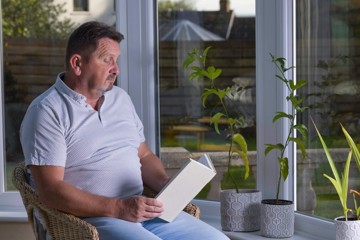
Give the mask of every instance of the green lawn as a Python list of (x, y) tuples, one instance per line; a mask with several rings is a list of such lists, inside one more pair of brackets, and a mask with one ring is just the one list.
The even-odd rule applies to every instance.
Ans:
[(15, 167), (17, 163), (13, 162), (8, 162), (10, 163), (6, 163), (6, 181), (5, 186), (7, 191), (15, 191), (16, 189), (13, 184), (12, 181), (12, 172)]

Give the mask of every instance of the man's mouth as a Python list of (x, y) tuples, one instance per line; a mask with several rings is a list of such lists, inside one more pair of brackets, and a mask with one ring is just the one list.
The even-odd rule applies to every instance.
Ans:
[(113, 75), (109, 75), (107, 79), (105, 80), (110, 81), (115, 81), (117, 77), (118, 76)]

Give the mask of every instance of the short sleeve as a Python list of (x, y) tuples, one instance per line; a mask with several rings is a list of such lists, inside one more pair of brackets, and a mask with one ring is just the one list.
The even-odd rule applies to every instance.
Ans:
[(63, 127), (60, 123), (59, 118), (54, 110), (48, 106), (40, 104), (30, 106), (30, 107), (26, 113), (20, 128), (20, 139), (23, 150), (26, 165), (42, 165), (65, 166), (66, 160), (66, 147)]

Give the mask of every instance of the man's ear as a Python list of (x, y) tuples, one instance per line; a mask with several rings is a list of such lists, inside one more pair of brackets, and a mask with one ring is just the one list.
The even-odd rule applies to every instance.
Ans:
[(74, 74), (78, 76), (81, 74), (81, 67), (82, 59), (80, 55), (76, 54), (75, 54), (70, 57), (70, 65), (73, 70)]

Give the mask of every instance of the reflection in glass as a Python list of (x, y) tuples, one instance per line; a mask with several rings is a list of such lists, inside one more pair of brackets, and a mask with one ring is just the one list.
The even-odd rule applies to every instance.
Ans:
[[(325, 139), (340, 167), (344, 164), (348, 151), (344, 137), (341, 131), (339, 123), (340, 121), (358, 143), (360, 139), (359, 110), (360, 77), (358, 69), (358, 45), (360, 38), (359, 30), (360, 23), (359, 12), (360, 2), (347, 0), (317, 1), (301, 1), (297, 0), (297, 53), (296, 66), (298, 79), (307, 79), (309, 82), (307, 90), (301, 93), (307, 100), (306, 104), (311, 107), (309, 114), (301, 119), (307, 124), (309, 129), (308, 150), (308, 157), (304, 160), (298, 160), (298, 210), (311, 214), (332, 219), (341, 215), (341, 207), (338, 198), (329, 181), (324, 177), (323, 173), (330, 174), (330, 170), (324, 155), (309, 117), (313, 118)], [(352, 163), (350, 177), (350, 188), (360, 189), (360, 178), (355, 162)], [(353, 204), (349, 196), (349, 207)]]
[[(220, 184), (223, 184), (222, 188), (233, 188), (223, 176), (226, 166), (226, 156), (229, 145), (224, 124), (220, 125), (223, 134), (217, 134), (211, 124), (211, 117), (216, 111), (217, 106), (208, 101), (204, 110), (201, 100), (202, 90), (208, 86), (201, 80), (189, 80), (189, 73), (182, 69), (182, 64), (188, 53), (195, 48), (202, 50), (209, 46), (213, 46), (207, 58), (207, 66), (213, 65), (223, 71), (218, 88), (232, 88), (232, 93), (227, 96), (227, 103), (234, 115), (243, 115), (245, 122), (241, 130), (242, 134), (246, 137), (251, 155), (251, 163), (255, 172), (256, 129), (255, 120), (255, 18), (254, 12), (245, 16), (236, 9), (244, 9), (243, 1), (223, 1), (213, 0), (211, 1), (158, 1), (159, 62), (160, 116), (161, 151), (161, 157), (167, 167), (170, 174), (174, 174), (181, 165), (181, 160), (191, 157), (197, 158), (204, 152), (208, 152), (214, 161), (218, 172), (216, 179), (197, 197), (211, 199), (218, 199)], [(242, 187), (255, 187), (255, 175), (253, 171), (249, 181), (238, 180), (243, 183)], [(243, 167), (234, 167), (235, 175), (241, 179)], [(240, 166), (244, 164), (241, 159), (236, 159), (235, 163)]]
[(99, 3), (94, 3), (94, 12), (89, 12), (88, 16), (81, 16), (73, 15), (73, 1), (69, 0), (65, 1), (61, 4), (51, 0), (23, 1), (16, 1), (2, 0), (2, 26), (3, 48), (3, 77), (4, 95), (5, 143), (6, 159), (5, 164), (6, 190), (14, 190), (11, 180), (11, 173), (14, 166), (17, 162), (23, 161), (23, 156), (21, 146), (19, 140), (19, 130), (22, 119), (29, 104), (33, 99), (53, 84), (58, 73), (64, 71), (64, 60), (66, 40), (75, 25), (90, 20), (99, 19), (106, 19), (108, 24), (115, 25), (114, 10), (114, 1), (99, 1)]

